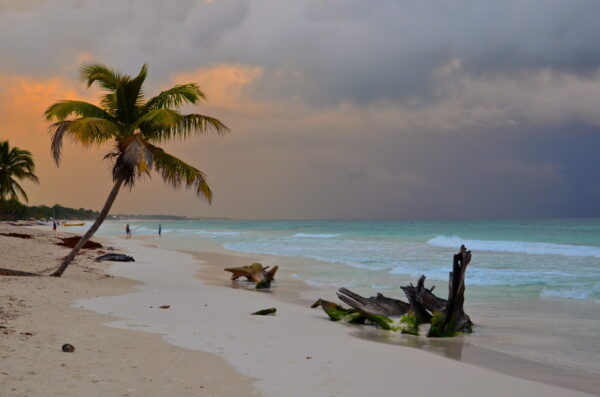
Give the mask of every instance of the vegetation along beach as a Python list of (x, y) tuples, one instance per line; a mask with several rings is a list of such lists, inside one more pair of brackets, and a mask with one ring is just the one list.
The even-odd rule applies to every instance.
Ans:
[(199, 0), (187, 1), (0, 0), (0, 397), (85, 396), (347, 397), (382, 396), (600, 396), (600, 186), (597, 156), (600, 103), (600, 6), (594, 1), (417, 2)]

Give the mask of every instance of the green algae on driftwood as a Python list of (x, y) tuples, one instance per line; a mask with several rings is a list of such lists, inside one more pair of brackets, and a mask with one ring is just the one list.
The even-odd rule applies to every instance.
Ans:
[(365, 313), (353, 308), (345, 308), (332, 302), (321, 299), (319, 299), (311, 306), (312, 308), (321, 307), (332, 321), (343, 321), (354, 324), (365, 324), (367, 323), (378, 326), (386, 330), (392, 330), (394, 321), (386, 316)]

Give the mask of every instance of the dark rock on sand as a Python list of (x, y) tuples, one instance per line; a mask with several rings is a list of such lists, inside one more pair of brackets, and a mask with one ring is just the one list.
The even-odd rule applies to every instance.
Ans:
[(134, 258), (130, 256), (122, 254), (109, 253), (109, 254), (102, 255), (96, 258), (97, 261), (109, 261), (128, 262), (135, 262)]
[(64, 344), (62, 347), (62, 351), (65, 352), (73, 352), (75, 351), (75, 347), (73, 345), (69, 344)]

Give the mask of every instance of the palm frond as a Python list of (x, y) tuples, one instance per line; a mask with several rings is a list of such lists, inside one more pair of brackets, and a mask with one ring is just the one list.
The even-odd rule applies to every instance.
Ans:
[(96, 82), (105, 90), (113, 91), (116, 90), (118, 83), (122, 77), (119, 72), (105, 65), (97, 63), (93, 63), (89, 64), (85, 64), (81, 69), (80, 73), (83, 80), (86, 81), (88, 88)]
[(132, 99), (137, 107), (141, 106), (144, 96), (142, 88), (147, 76), (148, 70), (148, 65), (144, 64), (141, 69), (137, 76), (130, 81), (129, 86), (132, 95)]
[(143, 132), (144, 129), (149, 129), (153, 130), (158, 129), (165, 129), (167, 130), (176, 128), (183, 122), (184, 118), (179, 112), (174, 110), (161, 108), (153, 110), (141, 116), (130, 126), (130, 130), (134, 131), (139, 128)]
[(67, 119), (70, 115), (82, 117), (104, 118), (110, 120), (114, 120), (111, 114), (100, 108), (95, 105), (83, 101), (69, 100), (62, 101), (58, 101), (46, 109), (45, 114), (47, 120), (49, 121), (53, 119), (60, 121)]
[(184, 162), (176, 157), (166, 153), (163, 149), (147, 143), (147, 146), (153, 155), (153, 162), (155, 170), (159, 173), (164, 181), (169, 184), (175, 189), (180, 188), (184, 183), (187, 189), (194, 189), (197, 195), (206, 198), (210, 205), (213, 201), (213, 193), (207, 181), (206, 174), (192, 166)]
[(12, 183), (12, 198), (13, 198), (18, 200), (18, 194), (20, 194), (23, 199), (23, 201), (27, 203), (28, 201), (28, 197), (25, 191), (17, 182), (13, 180)]
[(163, 142), (173, 138), (179, 138), (184, 139), (193, 134), (198, 135), (213, 132), (219, 135), (227, 133), (230, 129), (216, 118), (198, 114), (188, 114), (182, 116), (179, 123), (171, 127), (161, 127), (156, 125), (150, 126), (146, 129), (142, 129), (142, 133), (146, 139), (152, 142)]
[(52, 135), (51, 142), (51, 153), (57, 165), (60, 165), (60, 158), (64, 137), (68, 135), (74, 142), (80, 143), (85, 146), (96, 144), (101, 144), (116, 138), (119, 133), (119, 126), (112, 121), (101, 118), (96, 118), (86, 117), (73, 120), (64, 120), (50, 125), (49, 131)]
[(151, 110), (163, 108), (179, 108), (185, 104), (196, 104), (200, 100), (205, 100), (206, 98), (205, 94), (201, 91), (198, 85), (194, 83), (189, 83), (191, 84), (177, 85), (160, 93), (147, 101), (143, 108), (142, 115)]

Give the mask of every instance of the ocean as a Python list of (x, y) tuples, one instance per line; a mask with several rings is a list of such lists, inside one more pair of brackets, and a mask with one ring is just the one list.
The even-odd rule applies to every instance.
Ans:
[(327, 294), (339, 287), (347, 287), (365, 295), (381, 292), (388, 296), (405, 299), (399, 286), (415, 281), (422, 274), (427, 275), (427, 285), (436, 285), (436, 293), (446, 298), (448, 274), (452, 266), (452, 256), (462, 244), (472, 251), (473, 258), (466, 274), (466, 310), (476, 325), (474, 334), (467, 337), (470, 343), (514, 356), (557, 366), (600, 373), (600, 219), (533, 219), (529, 220), (481, 220), (459, 221), (409, 220), (244, 221), (229, 220), (183, 221), (128, 221), (108, 222), (99, 233), (106, 235), (123, 235), (125, 222), (130, 224), (134, 236), (157, 236), (158, 223), (162, 224), (163, 234), (160, 244), (166, 248), (194, 251), (210, 250), (221, 252), (249, 253), (291, 259), (285, 262), (289, 276)]

